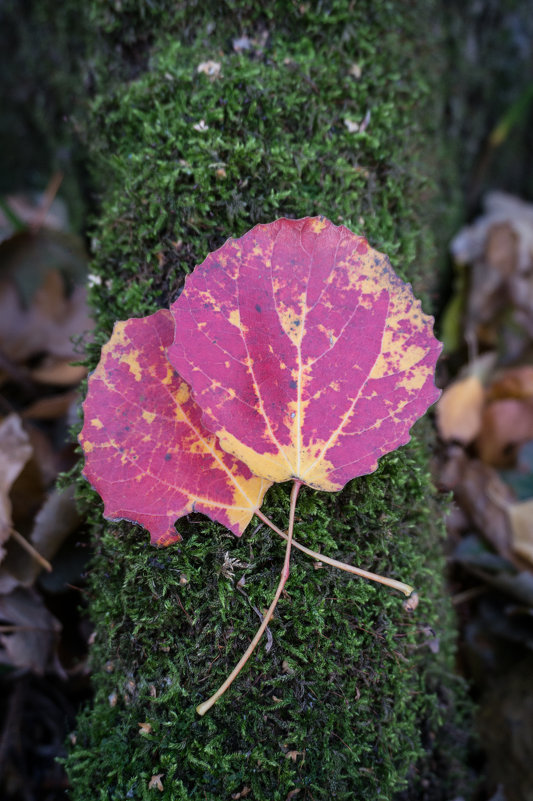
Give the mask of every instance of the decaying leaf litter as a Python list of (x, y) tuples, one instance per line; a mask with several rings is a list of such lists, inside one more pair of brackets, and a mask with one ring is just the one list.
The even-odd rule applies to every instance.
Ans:
[[(176, 519), (192, 511), (202, 512), (240, 536), (254, 514), (286, 540), (285, 560), (274, 598), (257, 632), (235, 669), (212, 697), (196, 708), (202, 716), (225, 692), (247, 662), (269, 622), (288, 578), (296, 504), (301, 485), (332, 492), (340, 490), (350, 479), (375, 471), (378, 458), (410, 440), (410, 428), (440, 394), (434, 384), (434, 371), (441, 344), (432, 335), (432, 318), (424, 314), (409, 285), (397, 278), (387, 257), (371, 249), (365, 239), (322, 217), (282, 220), (257, 226), (237, 240), (231, 239), (197, 266), (169, 311), (117, 324), (97, 368), (90, 378), (80, 442), (86, 455), (84, 473), (103, 498), (107, 518), (134, 521), (149, 529), (153, 543), (166, 545), (181, 538), (173, 526)], [(259, 509), (271, 482), (292, 481), (287, 533), (281, 532)], [(412, 594), (413, 587), (345, 565), (344, 569)], [(320, 555), (293, 543), (319, 560)]]
[[(86, 256), (82, 240), (69, 232), (68, 214), (64, 203), (55, 197), (62, 176), (54, 175), (46, 192), (40, 195), (25, 193), (2, 198), (0, 219), (0, 662), (2, 666), (2, 725), (0, 729), (0, 772), (10, 793), (36, 797), (41, 793), (41, 779), (61, 790), (65, 782), (61, 768), (38, 750), (43, 748), (36, 731), (55, 743), (52, 755), (62, 752), (66, 722), (74, 711), (69, 695), (86, 682), (85, 654), (87, 634), (73, 634), (72, 625), (84, 627), (74, 611), (80, 602), (79, 592), (68, 587), (78, 580), (86, 554), (75, 545), (80, 536), (80, 519), (75, 506), (73, 487), (60, 490), (55, 485), (59, 473), (70, 470), (76, 460), (68, 429), (76, 417), (77, 387), (86, 370), (72, 364), (83, 355), (74, 342), (88, 336), (92, 326), (86, 302)], [(63, 689), (57, 693), (53, 685), (61, 681)]]
[(463, 629), (461, 655), (482, 696), (480, 716), (481, 739), (488, 750), (489, 772), (493, 781), (502, 785), (508, 799), (531, 799), (532, 715), (524, 713), (533, 702), (530, 678), (533, 667), (533, 392), (533, 205), (496, 191), (486, 196), (484, 213), (455, 237), (450, 247), (456, 265), (458, 289), (444, 313), (443, 326), (446, 359), (441, 362), (444, 374), (450, 364), (460, 367), (442, 395), (436, 410), (437, 427), (444, 445), (435, 460), (435, 479), (444, 490), (452, 490), (456, 504), (448, 522), (450, 557), (455, 598)]

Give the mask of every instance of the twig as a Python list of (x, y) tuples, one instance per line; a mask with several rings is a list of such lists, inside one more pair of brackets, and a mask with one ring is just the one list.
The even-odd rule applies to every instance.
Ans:
[(37, 233), (44, 223), (52, 205), (63, 179), (63, 174), (61, 171), (57, 171), (51, 178), (45, 191), (42, 206), (37, 212), (35, 218), (30, 226), (32, 233)]
[(41, 565), (41, 567), (50, 572), (52, 572), (52, 566), (35, 548), (30, 542), (17, 531), (13, 527), (10, 531), (11, 535), (20, 546), (26, 550), (31, 557)]

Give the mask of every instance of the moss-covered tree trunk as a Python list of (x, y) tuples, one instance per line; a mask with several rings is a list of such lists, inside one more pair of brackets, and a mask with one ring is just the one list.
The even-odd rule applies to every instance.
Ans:
[[(209, 696), (235, 664), (258, 625), (258, 611), (269, 605), (282, 566), (284, 543), (264, 527), (252, 525), (240, 540), (199, 515), (179, 524), (184, 542), (162, 551), (149, 546), (147, 533), (126, 524), (104, 524), (95, 493), (80, 479), (79, 492), (96, 535), (97, 551), (90, 578), (96, 638), (92, 654), (97, 695), (94, 704), (81, 716), (68, 766), (75, 801), (161, 798), (170, 801), (245, 798), (261, 801), (297, 799), (389, 799), (405, 786), (411, 798), (447, 798), (457, 791), (456, 725), (458, 684), (452, 675), (452, 627), (443, 588), (439, 517), (428, 476), (427, 430), (422, 423), (410, 445), (382, 459), (376, 474), (355, 480), (337, 495), (301, 490), (295, 533), (300, 541), (333, 557), (416, 584), (422, 600), (415, 614), (406, 612), (397, 593), (316, 565), (299, 553), (293, 555), (291, 575), (266, 639), (231, 690), (204, 719), (195, 714), (195, 704)], [(426, 0), (405, 3), (343, 0), (257, 3), (243, 0), (189, 2), (92, 0), (86, 75), (95, 92), (88, 114), (77, 123), (85, 133), (101, 203), (92, 238), (95, 279), (92, 296), (98, 330), (88, 358), (93, 367), (115, 320), (148, 314), (177, 297), (185, 275), (213, 249), (259, 222), (320, 213), (367, 236), (371, 244), (389, 255), (398, 272), (426, 296), (432, 281), (432, 237), (428, 223), (433, 201), (439, 107), (435, 99), (439, 45), (433, 29), (436, 6)], [(281, 527), (287, 521), (289, 488), (283, 485), (269, 491), (265, 511)], [(439, 748), (447, 766), (438, 768)]]

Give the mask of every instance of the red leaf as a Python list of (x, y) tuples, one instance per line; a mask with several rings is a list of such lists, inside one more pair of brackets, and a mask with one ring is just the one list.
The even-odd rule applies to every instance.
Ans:
[(188, 386), (174, 371), (165, 356), (166, 347), (173, 341), (173, 326), (170, 312), (165, 310), (148, 317), (116, 323), (111, 340), (104, 346), (100, 363), (90, 378), (87, 398), (84, 405), (85, 423), (79, 439), (86, 456), (84, 474), (103, 498), (106, 517), (113, 520), (124, 519), (140, 524), (150, 531), (152, 542), (163, 545), (182, 539), (173, 526), (176, 519), (193, 511), (201, 512), (224, 525), (237, 535), (241, 534), (261, 504), (269, 483), (252, 475), (247, 467), (220, 449), (214, 435), (208, 432), (201, 423), (201, 411), (193, 400)]
[(349, 479), (375, 470), (378, 457), (409, 441), (409, 428), (440, 395), (433, 382), (434, 367), (441, 346), (432, 335), (432, 318), (424, 314), (409, 285), (398, 279), (386, 257), (370, 248), (365, 239), (320, 217), (297, 220), (281, 219), (267, 225), (258, 225), (238, 240), (230, 239), (196, 268), (171, 310), (176, 323), (174, 344), (168, 349), (169, 360), (191, 385), (207, 427), (218, 435), (223, 448), (248, 464), (253, 473), (277, 482), (295, 478), (321, 490), (338, 491)]

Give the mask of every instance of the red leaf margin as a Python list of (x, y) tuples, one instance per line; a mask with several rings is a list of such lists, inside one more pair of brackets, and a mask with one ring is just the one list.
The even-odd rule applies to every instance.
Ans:
[(424, 314), (410, 287), (397, 276), (386, 256), (372, 249), (364, 238), (322, 217), (293, 220), (285, 218), (256, 226), (239, 239), (230, 239), (195, 268), (171, 309), (175, 324), (175, 338), (167, 353), (169, 360), (191, 386), (207, 428), (217, 434), (223, 449), (245, 462), (253, 473), (275, 482), (296, 479), (317, 489), (339, 491), (349, 479), (375, 471), (379, 457), (410, 441), (410, 427), (440, 395), (432, 379), (441, 345), (432, 334), (433, 318)]
[(175, 520), (194, 511), (203, 513), (240, 536), (261, 504), (270, 482), (252, 475), (247, 466), (220, 449), (214, 434), (206, 430), (201, 421), (201, 411), (192, 398), (190, 389), (170, 365), (165, 354), (174, 334), (172, 318), (169, 310), (161, 310), (150, 316), (116, 323), (111, 338), (103, 348), (99, 364), (89, 378), (88, 392), (84, 404), (84, 424), (78, 439), (86, 456), (83, 474), (104, 500), (104, 516), (111, 521), (126, 520), (149, 529), (152, 544), (167, 545), (182, 539), (174, 526)]

